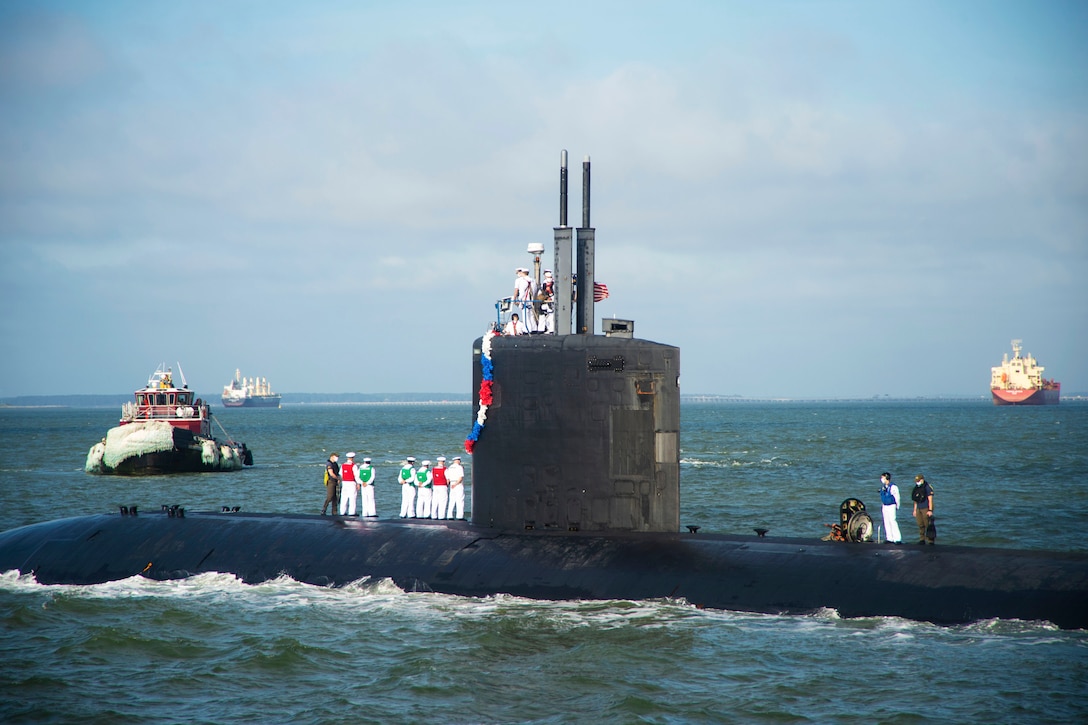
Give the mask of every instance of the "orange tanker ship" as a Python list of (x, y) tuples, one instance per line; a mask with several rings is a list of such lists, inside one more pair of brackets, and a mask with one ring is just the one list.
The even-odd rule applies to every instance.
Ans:
[(994, 405), (1055, 405), (1059, 403), (1061, 384), (1051, 379), (1042, 378), (1044, 369), (1029, 352), (1026, 357), (1021, 357), (1021, 340), (1013, 340), (1012, 344), (1014, 355), (1012, 359), (1005, 354), (1002, 364), (992, 368), (991, 389)]

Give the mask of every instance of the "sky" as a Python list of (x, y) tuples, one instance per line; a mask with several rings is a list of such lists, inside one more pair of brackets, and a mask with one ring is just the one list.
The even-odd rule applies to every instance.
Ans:
[(471, 345), (495, 317), (495, 301), (513, 291), (514, 267), (529, 266), (528, 243), (544, 243), (548, 262), (559, 209), (559, 153), (571, 158), (570, 221), (581, 222), (581, 159), (592, 157), (591, 224), (596, 230), (596, 276), (611, 290), (596, 317), (632, 318), (636, 337), (680, 347), (682, 394), (831, 398), (986, 395), (991, 371), (1017, 338), (1069, 392), (1088, 391), (1088, 5), (1080, 2), (940, 1), (878, 2), (411, 2), (9, 2), (0, 12), (0, 396), (132, 392), (161, 363), (180, 368), (197, 391), (216, 392), (235, 374), (266, 377), (277, 392), (471, 392)]

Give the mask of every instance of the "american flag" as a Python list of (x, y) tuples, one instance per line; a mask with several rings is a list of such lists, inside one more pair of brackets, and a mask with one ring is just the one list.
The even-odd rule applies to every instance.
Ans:
[(594, 301), (599, 302), (609, 297), (609, 292), (606, 284), (594, 282)]

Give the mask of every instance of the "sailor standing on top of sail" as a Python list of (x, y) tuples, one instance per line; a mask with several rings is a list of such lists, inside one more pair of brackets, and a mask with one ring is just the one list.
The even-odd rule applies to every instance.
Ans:
[(341, 491), (339, 507), (339, 512), (341, 516), (345, 515), (356, 516), (356, 511), (358, 488), (355, 473), (357, 468), (354, 460), (355, 452), (348, 452), (345, 463), (341, 467), (340, 473), (341, 477)]
[(503, 329), (503, 335), (510, 336), (528, 334), (528, 331), (523, 323), (520, 320), (517, 312), (511, 314), (509, 321), (506, 324)]
[(517, 308), (521, 310), (521, 317), (527, 331), (531, 333), (537, 329), (534, 305), (534, 284), (527, 268), (517, 267), (516, 274), (514, 296)]
[(417, 488), (416, 513), (416, 518), (430, 518), (431, 513), (433, 477), (430, 468), (431, 462), (428, 460), (424, 460), (416, 472), (416, 484)]
[(356, 472), (361, 494), (361, 517), (377, 517), (376, 511), (374, 481), (374, 470), (371, 464), (371, 458), (364, 456), (362, 466), (359, 467)]
[(436, 465), (432, 468), (433, 486), (431, 513), (431, 519), (443, 519), (447, 518), (448, 487), (446, 474), (447, 470), (445, 464), (446, 458), (443, 456), (438, 456)]
[(541, 314), (538, 320), (538, 330), (545, 333), (554, 334), (555, 330), (554, 322), (555, 318), (554, 278), (551, 270), (545, 270), (543, 279), (538, 297), (541, 302), (540, 308)]
[(402, 504), (400, 512), (400, 518), (415, 517), (414, 507), (416, 486), (415, 485), (415, 478), (416, 472), (414, 466), (415, 458), (409, 455), (405, 460), (399, 473), (399, 481), (401, 485), (402, 499)]

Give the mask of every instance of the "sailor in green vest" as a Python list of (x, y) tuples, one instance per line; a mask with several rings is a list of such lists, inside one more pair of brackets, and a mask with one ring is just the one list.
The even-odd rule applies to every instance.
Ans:
[(362, 466), (358, 467), (356, 474), (359, 483), (361, 494), (361, 516), (366, 517), (377, 517), (376, 511), (374, 487), (374, 470), (371, 464), (371, 458), (364, 456)]
[(416, 473), (416, 484), (417, 490), (416, 513), (416, 518), (431, 518), (432, 491), (432, 484), (433, 480), (430, 468), (431, 462), (425, 459)]
[(416, 472), (414, 466), (415, 458), (409, 455), (403, 464), (399, 474), (399, 481), (401, 485), (402, 499), (402, 504), (400, 514), (401, 518), (415, 517), (414, 505), (416, 488), (415, 481)]

